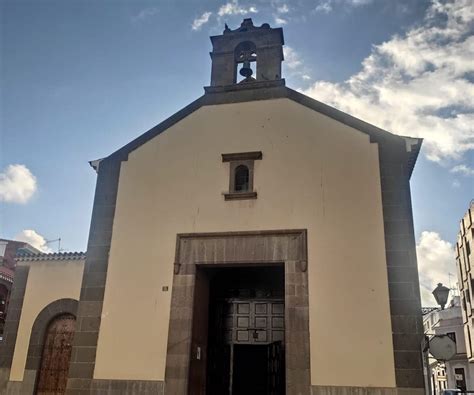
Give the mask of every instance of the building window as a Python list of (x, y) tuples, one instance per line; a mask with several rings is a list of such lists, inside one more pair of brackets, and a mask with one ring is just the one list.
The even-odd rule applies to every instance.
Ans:
[(466, 240), (465, 241), (465, 249), (462, 250), (462, 256), (464, 261), (465, 269), (466, 271), (470, 271), (470, 263), (469, 258), (470, 250), (468, 250), (468, 244)]
[(447, 336), (451, 338), (455, 343), (456, 341), (456, 333), (454, 332), (450, 332), (446, 333)]
[(229, 163), (229, 191), (224, 194), (225, 200), (232, 200), (253, 199), (257, 198), (257, 193), (254, 189), (254, 164), (255, 160), (262, 160), (262, 152), (258, 151), (259, 152), (250, 152), (238, 153), (222, 154), (222, 160)]
[(243, 165), (239, 165), (235, 170), (235, 174), (234, 187), (235, 192), (248, 192), (249, 188), (249, 170), (247, 166)]
[(471, 358), (473, 353), (472, 352), (472, 344), (471, 335), (469, 327), (465, 327), (466, 329), (468, 340), (468, 347), (467, 354), (468, 358)]
[(456, 388), (461, 390), (462, 391), (466, 391), (466, 382), (465, 373), (463, 368), (455, 368), (454, 371), (454, 376), (456, 384)]
[(458, 276), (462, 284), (463, 280), (464, 281), (462, 265), (461, 256), (460, 254), (459, 259), (456, 260), (456, 263), (458, 267)]

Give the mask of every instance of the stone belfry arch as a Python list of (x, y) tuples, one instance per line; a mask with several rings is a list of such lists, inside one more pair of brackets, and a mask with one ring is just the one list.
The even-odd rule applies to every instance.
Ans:
[[(251, 18), (244, 19), (240, 27), (234, 30), (229, 29), (227, 25), (222, 35), (211, 37), (213, 49), (210, 54), (212, 60), (211, 87), (234, 85), (237, 81), (237, 68), (238, 64), (242, 63), (246, 66), (245, 62), (256, 62), (256, 75), (251, 77), (251, 82), (272, 81), (281, 80), (281, 64), (284, 59), (283, 52), (284, 39), (282, 28), (271, 28), (269, 24), (265, 23), (259, 27), (254, 25)], [(249, 76), (242, 74), (250, 80)]]

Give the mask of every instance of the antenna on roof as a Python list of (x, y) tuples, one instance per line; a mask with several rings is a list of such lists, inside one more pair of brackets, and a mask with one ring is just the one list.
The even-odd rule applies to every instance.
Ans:
[(58, 237), (60, 238), (50, 240), (46, 240), (45, 243), (46, 244), (48, 244), (56, 242), (58, 243), (58, 253), (60, 253), (64, 250), (62, 249), (61, 248), (61, 237)]

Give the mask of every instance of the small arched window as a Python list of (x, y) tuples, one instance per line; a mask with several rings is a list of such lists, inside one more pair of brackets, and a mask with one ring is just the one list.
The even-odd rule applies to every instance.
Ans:
[(243, 165), (239, 165), (235, 170), (235, 173), (234, 188), (236, 192), (248, 192), (249, 190), (249, 170), (247, 166)]
[(223, 162), (230, 162), (229, 171), (229, 192), (224, 194), (225, 200), (232, 200), (253, 199), (257, 199), (257, 193), (254, 189), (254, 161), (262, 159), (262, 151), (254, 151), (252, 152), (232, 153), (226, 154), (222, 154), (222, 158)]

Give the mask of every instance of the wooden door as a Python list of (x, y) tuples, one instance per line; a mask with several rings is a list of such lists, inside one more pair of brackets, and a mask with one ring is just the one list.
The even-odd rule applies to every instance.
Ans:
[(36, 390), (36, 395), (55, 395), (64, 394), (66, 390), (67, 380), (73, 340), (75, 329), (75, 324), (76, 318), (70, 314), (64, 314), (56, 318), (50, 323), (46, 332), (39, 373)]
[(225, 310), (228, 316), (222, 317), (225, 327), (226, 342), (233, 344), (268, 344), (277, 341), (284, 341), (284, 301), (276, 299), (274, 300), (256, 300), (235, 299), (223, 302), (231, 305), (231, 307)]
[(209, 348), (208, 371), (208, 376), (206, 386), (206, 393), (210, 395), (222, 395), (231, 394), (230, 390), (232, 386), (231, 379), (231, 360), (232, 346), (221, 343), (219, 344), (213, 345)]
[(267, 372), (268, 382), (268, 395), (282, 395), (284, 392), (284, 354), (282, 344), (282, 342), (278, 341), (272, 343), (267, 346), (268, 356), (268, 368)]

